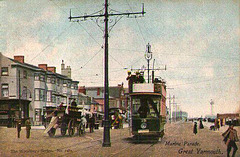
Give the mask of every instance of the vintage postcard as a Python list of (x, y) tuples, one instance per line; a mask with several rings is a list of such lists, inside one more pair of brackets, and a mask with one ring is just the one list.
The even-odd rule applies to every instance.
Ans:
[(148, 156), (155, 157), (213, 157), (240, 156), (239, 145), (240, 123), (239, 76), (240, 62), (239, 49), (239, 24), (240, 0), (82, 0), (0, 0), (0, 156), (41, 156), (77, 156), (108, 157), (117, 156), (144, 157)]

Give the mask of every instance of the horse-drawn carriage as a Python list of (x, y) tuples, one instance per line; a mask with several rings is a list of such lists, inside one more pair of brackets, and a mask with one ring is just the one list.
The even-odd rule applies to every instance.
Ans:
[(62, 106), (60, 107), (46, 107), (46, 118), (45, 123), (46, 129), (44, 132), (44, 133), (48, 133), (50, 137), (53, 137), (55, 135), (57, 127), (58, 128), (60, 128), (61, 134), (62, 136), (66, 135), (67, 131), (68, 131), (69, 136), (73, 136), (75, 134), (75, 130), (77, 127), (77, 133), (80, 137), (81, 136), (84, 134), (85, 134), (85, 128), (86, 118), (85, 120), (83, 115), (82, 117), (82, 111), (80, 108), (71, 106)]

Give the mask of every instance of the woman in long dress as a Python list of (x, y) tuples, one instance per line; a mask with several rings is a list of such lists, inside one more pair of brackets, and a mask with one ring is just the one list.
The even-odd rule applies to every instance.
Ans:
[(196, 136), (197, 132), (197, 122), (194, 122), (193, 132)]

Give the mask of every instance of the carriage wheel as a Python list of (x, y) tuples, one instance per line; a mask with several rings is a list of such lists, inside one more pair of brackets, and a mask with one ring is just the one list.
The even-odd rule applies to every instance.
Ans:
[(81, 136), (85, 134), (85, 126), (81, 123), (79, 123), (78, 130), (78, 135)]
[(74, 124), (75, 126), (74, 121), (73, 119), (69, 121), (68, 126), (68, 130), (69, 136), (73, 136), (75, 132), (75, 128)]
[(67, 129), (67, 124), (66, 123), (62, 123), (61, 128), (61, 134), (62, 136), (66, 135)]
[(55, 128), (51, 128), (48, 132), (49, 136), (52, 137), (55, 135), (56, 129)]

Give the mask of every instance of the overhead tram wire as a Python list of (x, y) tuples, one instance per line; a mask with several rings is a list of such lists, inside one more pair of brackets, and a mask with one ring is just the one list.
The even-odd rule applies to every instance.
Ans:
[(64, 34), (66, 31), (72, 27), (71, 23), (69, 26), (69, 27), (66, 28), (54, 39), (43, 49), (41, 49), (43, 50), (39, 52), (36, 56), (31, 59), (32, 62), (35, 58), (36, 58), (50, 46), (54, 43), (53, 42), (59, 38), (60, 38), (60, 36)]
[[(98, 52), (94, 54), (95, 55), (91, 57), (82, 67), (82, 68), (75, 70), (76, 71), (81, 69), (87, 65), (100, 51), (101, 53), (101, 49), (103, 49), (103, 45), (100, 44), (87, 30), (78, 22), (77, 21), (78, 25), (80, 25), (87, 34), (101, 47)], [(52, 1), (53, 3), (54, 4), (63, 12), (67, 14), (69, 14), (67, 12), (62, 9), (62, 8)], [(74, 28), (78, 30), (75, 26)]]
[(86, 32), (99, 46), (103, 47), (104, 46), (100, 44), (88, 31), (78, 22), (77, 22)]
[(168, 86), (174, 87), (178, 86), (182, 86), (187, 85), (200, 83), (205, 82), (217, 81), (222, 80), (233, 78), (238, 77), (240, 76), (232, 76), (230, 77), (225, 77), (217, 79), (211, 80), (205, 80), (194, 82), (182, 84), (171, 85), (171, 84)]
[[(34, 38), (32, 37), (36, 36), (37, 33), (44, 27), (42, 23), (43, 23), (41, 19), (40, 21), (41, 25), (40, 28), (39, 28), (36, 30), (30, 31), (30, 32), (25, 34), (24, 37), (20, 34), (17, 35), (20, 36), (22, 38), (26, 37), (27, 36), (31, 35), (30, 38)], [(37, 9), (32, 12), (35, 13), (34, 15), (31, 16), (34, 16), (36, 14), (37, 10), (36, 12)], [(13, 44), (8, 42), (7, 45), (8, 46), (11, 44)]]
[[(239, 61), (239, 56), (237, 56), (233, 58), (222, 58), (214, 56), (204, 56), (190, 55), (175, 54), (168, 54), (160, 53), (160, 55), (174, 55), (189, 56), (204, 57), (208, 58), (212, 58), (217, 59), (215, 58), (223, 60), (224, 59), (229, 59), (237, 61)], [(151, 30), (146, 28), (145, 23), (144, 21), (143, 23), (142, 21), (143, 25), (148, 32), (150, 32), (151, 36), (152, 35), (157, 39), (159, 39), (159, 36), (156, 36), (154, 32), (153, 34)], [(128, 4), (129, 5), (128, 1), (126, 0), (126, 1)], [(128, 51), (127, 49), (126, 51)]]
[(111, 55), (109, 54), (110, 57), (121, 66), (124, 68), (126, 68), (122, 65), (124, 64), (122, 64), (118, 61)]
[[(237, 58), (225, 58), (227, 57), (222, 58), (215, 56), (202, 56), (198, 55), (184, 54), (178, 54), (174, 53), (176, 54), (171, 53), (173, 54), (165, 53), (159, 53), (159, 55), (175, 56), (177, 55), (183, 57), (181, 56), (191, 57), (195, 57), (210, 58), (219, 59), (223, 60), (223, 59), (227, 60), (229, 59), (237, 61), (239, 61), (239, 59)], [(115, 50), (128, 51), (133, 52), (137, 52), (141, 53), (143, 51), (139, 50), (131, 50), (127, 49), (113, 48), (109, 48)]]
[[(102, 46), (90, 33), (78, 22), (77, 22), (89, 36), (100, 46), (102, 47)], [(53, 1), (51, 1), (54, 5), (58, 7), (61, 11), (67, 14), (70, 14), (64, 10), (58, 5)], [(76, 29), (78, 30), (77, 27)], [(75, 27), (74, 26), (74, 28), (75, 28)]]
[[(81, 66), (80, 70), (81, 69), (89, 63), (101, 50), (102, 48), (103, 50), (103, 46), (89, 33), (79, 22), (77, 22), (85, 31), (100, 47), (101, 45), (101, 48), (93, 57), (88, 60), (90, 61), (88, 61), (82, 66)], [(114, 59), (117, 63), (123, 67), (124, 67), (124, 66), (110, 55), (110, 58), (111, 56), (113, 60)], [(66, 12), (60, 8), (57, 4), (53, 2), (55, 5), (65, 13), (68, 13)], [(79, 70), (78, 68), (77, 70)]]
[[(140, 26), (136, 18), (135, 18), (137, 25), (139, 29), (141, 35), (144, 42), (143, 44), (145, 45), (147, 43), (145, 38), (144, 37), (142, 30), (140, 27)], [(132, 8), (129, 3), (128, 0), (126, 0), (126, 2), (128, 5), (131, 11), (133, 12)]]
[(100, 53), (103, 48), (101, 47), (88, 61), (82, 66), (78, 69), (74, 70), (75, 71), (79, 70), (86, 66), (89, 62), (99, 54), (99, 51)]
[[(78, 7), (74, 7), (79, 11), (80, 11)], [(93, 14), (97, 13), (101, 11), (103, 10), (101, 10), (99, 11), (98, 11), (94, 13)], [(91, 21), (95, 24), (91, 18), (90, 22)], [(97, 29), (95, 30), (99, 30), (102, 34), (101, 30)], [(75, 6), (75, 3), (74, 5), (72, 1), (72, 5)], [(96, 28), (98, 28), (97, 26)], [(95, 26), (95, 25), (94, 24), (94, 26)], [(83, 27), (83, 26), (82, 25), (82, 27)], [(98, 43), (98, 42), (97, 41), (97, 43)]]

